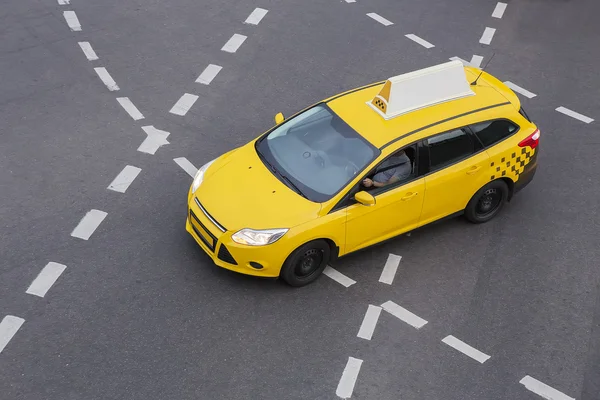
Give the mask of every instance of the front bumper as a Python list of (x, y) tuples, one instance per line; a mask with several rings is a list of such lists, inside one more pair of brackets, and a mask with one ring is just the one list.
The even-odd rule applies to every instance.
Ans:
[(241, 245), (233, 241), (231, 237), (235, 232), (223, 231), (217, 227), (197, 204), (194, 196), (191, 196), (188, 206), (186, 222), (186, 230), (217, 266), (244, 274), (262, 277), (278, 277), (282, 266), (289, 254), (283, 238), (272, 244), (264, 246), (253, 246)]

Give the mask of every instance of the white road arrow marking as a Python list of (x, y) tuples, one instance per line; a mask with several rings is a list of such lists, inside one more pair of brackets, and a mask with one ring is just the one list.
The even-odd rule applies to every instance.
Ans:
[(160, 147), (169, 143), (166, 139), (170, 134), (169, 132), (157, 129), (153, 126), (144, 126), (142, 128), (147, 135), (147, 137), (138, 148), (138, 151), (154, 155)]

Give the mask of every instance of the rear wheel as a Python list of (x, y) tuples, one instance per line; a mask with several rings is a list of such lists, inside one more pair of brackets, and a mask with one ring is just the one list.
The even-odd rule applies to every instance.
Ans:
[(288, 284), (295, 287), (300, 287), (311, 283), (319, 277), (329, 262), (331, 250), (328, 244), (322, 240), (317, 240), (305, 244), (301, 246), (292, 253), (285, 262), (280, 273), (280, 277)]
[(465, 216), (471, 223), (484, 223), (490, 220), (498, 214), (507, 200), (509, 193), (508, 187), (504, 181), (500, 180), (496, 180), (487, 184), (478, 191), (470, 200), (465, 210)]

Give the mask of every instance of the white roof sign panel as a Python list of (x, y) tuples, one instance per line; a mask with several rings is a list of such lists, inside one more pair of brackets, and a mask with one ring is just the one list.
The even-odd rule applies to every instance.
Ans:
[(385, 119), (389, 119), (408, 112), (443, 102), (476, 94), (471, 89), (463, 65), (460, 61), (451, 61), (445, 63), (393, 77), (388, 79), (379, 93), (371, 102), (367, 103)]

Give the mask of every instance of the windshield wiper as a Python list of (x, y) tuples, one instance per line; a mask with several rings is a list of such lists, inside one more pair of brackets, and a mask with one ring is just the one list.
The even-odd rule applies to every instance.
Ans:
[(287, 185), (287, 186), (291, 188), (303, 197), (307, 199), (309, 198), (290, 180), (290, 179), (275, 168), (275, 166), (268, 162), (268, 161), (264, 155), (257, 150), (259, 149), (256, 149), (260, 159), (269, 167), (270, 167), (274, 174), (279, 176)]
[(302, 193), (302, 191), (286, 176), (280, 173), (279, 172), (280, 177), (287, 182), (288, 186), (290, 187), (303, 197), (307, 199), (308, 199), (306, 195)]

